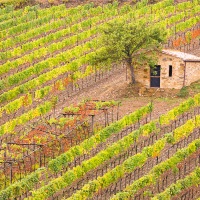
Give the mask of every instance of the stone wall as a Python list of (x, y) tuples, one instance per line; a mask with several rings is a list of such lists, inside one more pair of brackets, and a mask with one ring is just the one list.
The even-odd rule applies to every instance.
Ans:
[[(184, 85), (184, 73), (185, 63), (182, 59), (178, 58), (165, 54), (160, 54), (159, 57), (158, 61), (158, 65), (161, 65), (160, 84), (160, 88), (162, 88), (181, 89)], [(197, 62), (187, 62), (186, 67), (185, 86), (187, 86), (196, 81), (200, 79), (200, 62), (196, 63)], [(150, 86), (150, 69), (148, 66), (140, 67), (135, 68), (135, 73), (136, 81), (142, 84), (144, 87), (149, 88)], [(169, 65), (172, 65), (172, 77), (169, 77)]]
[(200, 62), (186, 62), (186, 71), (185, 82), (185, 86), (187, 86), (191, 84), (191, 83), (196, 81), (199, 80), (200, 80)]
[[(165, 54), (161, 54), (159, 57), (159, 59), (158, 64), (161, 65), (161, 69), (160, 84), (160, 88), (169, 88), (180, 89), (183, 87), (184, 81), (184, 61), (183, 63), (182, 59), (178, 58)], [(170, 64), (172, 67), (172, 75), (173, 76), (169, 77), (169, 68)]]
[(138, 67), (134, 69), (135, 74), (135, 78), (136, 82), (137, 82), (141, 83), (144, 87), (149, 88), (150, 86), (150, 68), (147, 66), (143, 66), (145, 67)]

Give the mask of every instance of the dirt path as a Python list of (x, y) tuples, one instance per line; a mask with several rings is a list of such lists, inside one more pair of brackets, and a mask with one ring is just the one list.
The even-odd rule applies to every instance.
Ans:
[[(77, 103), (83, 100), (88, 98), (102, 100), (119, 100), (122, 102), (122, 106), (120, 108), (120, 117), (121, 117), (145, 105), (153, 100), (154, 106), (154, 110), (151, 117), (156, 118), (160, 116), (160, 115), (165, 113), (174, 107), (180, 104), (185, 99), (174, 97), (175, 98), (170, 97), (166, 98), (166, 97), (153, 98), (149, 97), (138, 97), (138, 88), (136, 87), (130, 87), (129, 83), (126, 79), (126, 74), (125, 69), (124, 71), (116, 73), (110, 77), (104, 80), (102, 80), (97, 84), (83, 90), (78, 94), (72, 97), (70, 97), (68, 101), (64, 106), (67, 106), (71, 104)], [(199, 56), (200, 56), (200, 49), (196, 49), (189, 53)], [(63, 109), (61, 108), (59, 109), (58, 109), (57, 113), (61, 111)]]
[(154, 118), (158, 117), (162, 114), (165, 113), (177, 105), (182, 101), (184, 101), (184, 99), (176, 98), (159, 98), (153, 99), (150, 97), (138, 97), (137, 92), (137, 88), (131, 88), (130, 90), (129, 83), (126, 79), (126, 73), (124, 69), (122, 72), (118, 72), (113, 75), (105, 80), (101, 80), (98, 84), (91, 86), (88, 88), (84, 89), (79, 93), (68, 99), (68, 102), (61, 107), (57, 109), (56, 113), (59, 114), (62, 110), (62, 108), (70, 105), (71, 104), (76, 104), (81, 101), (85, 99), (89, 99), (108, 100), (119, 100), (123, 103), (120, 107), (119, 117), (120, 116), (121, 117), (136, 110), (141, 107), (145, 105), (153, 100), (154, 104), (154, 112), (152, 113), (152, 117)]

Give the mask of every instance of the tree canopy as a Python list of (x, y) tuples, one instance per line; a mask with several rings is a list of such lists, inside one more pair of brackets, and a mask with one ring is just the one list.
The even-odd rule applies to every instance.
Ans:
[(143, 22), (133, 22), (129, 23), (125, 21), (116, 21), (108, 24), (102, 29), (101, 42), (100, 41), (101, 46), (101, 50), (96, 53), (93, 58), (91, 62), (92, 65), (101, 66), (109, 66), (114, 63), (125, 62), (127, 65), (131, 73), (131, 82), (135, 83), (134, 67), (139, 65), (143, 66), (147, 64), (153, 67), (157, 60), (157, 53), (161, 50), (162, 46), (166, 39), (166, 32), (159, 27), (153, 25), (149, 25)]

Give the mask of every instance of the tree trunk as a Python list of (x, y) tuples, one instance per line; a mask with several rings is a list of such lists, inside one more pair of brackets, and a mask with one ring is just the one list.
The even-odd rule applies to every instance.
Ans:
[(132, 64), (132, 58), (128, 58), (127, 61), (128, 66), (130, 70), (131, 82), (133, 84), (135, 84), (135, 79), (134, 68)]

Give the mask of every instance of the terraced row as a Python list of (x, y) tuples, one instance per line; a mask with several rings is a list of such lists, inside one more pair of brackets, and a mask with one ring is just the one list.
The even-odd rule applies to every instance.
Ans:
[[(9, 100), (11, 97), (11, 99), (15, 97), (19, 92), (22, 93), (24, 93), (25, 91), (25, 93), (32, 88), (32, 87), (28, 87), (26, 86), (31, 84), (33, 87), (33, 82), (34, 83), (34, 87), (38, 85), (38, 86), (42, 84), (48, 80), (52, 79), (52, 76), (50, 79), (46, 79), (43, 83), (43, 81), (39, 83), (39, 82), (36, 83), (37, 79), (38, 80), (40, 79), (38, 77), (35, 81), (34, 79), (29, 82), (26, 83), (28, 84), (24, 84), (22, 88), (22, 86), (20, 86), (8, 92), (3, 94), (1, 97), (3, 97), (3, 99), (7, 99), (8, 96)], [(40, 81), (44, 76), (47, 77), (47, 74), (43, 74), (45, 75), (41, 75), (41, 78)], [(52, 71), (48, 73), (51, 74), (53, 73), (55, 78), (55, 74), (54, 72), (56, 71)], [(18, 76), (20, 77), (20, 79), (16, 79), (18, 80), (22, 80), (21, 79), (21, 76)], [(61, 74), (63, 74), (59, 72), (57, 76)], [(27, 75), (27, 73), (23, 73), (26, 75)], [(77, 65), (77, 61), (75, 64)], [(59, 67), (57, 70), (60, 69)], [(22, 99), (23, 98), (19, 99), (22, 100)], [(18, 74), (20, 75), (22, 74)], [(26, 77), (25, 75), (24, 77)], [(15, 96), (14, 94), (15, 92)], [(31, 71), (31, 68), (30, 69)], [(21, 104), (22, 106), (22, 103)]]
[[(196, 108), (199, 113), (199, 105), (200, 101), (199, 94), (193, 98), (190, 99), (161, 117), (160, 120), (151, 121), (150, 123), (140, 127), (138, 131), (131, 132), (131, 128), (129, 131), (119, 132), (124, 126), (128, 126), (137, 121), (138, 116), (142, 117), (151, 107), (148, 106), (143, 108), (115, 123), (86, 140), (79, 145), (74, 147), (57, 158), (49, 162), (49, 170), (50, 170), (56, 174), (48, 180), (43, 180), (46, 185), (32, 192), (33, 199), (44, 199), (53, 195), (57, 196), (63, 188), (70, 187), (72, 183), (76, 183), (81, 177), (84, 181), (88, 180), (84, 175), (90, 172), (94, 175), (94, 170), (103, 163), (110, 162), (110, 159), (132, 149), (136, 141), (139, 141), (138, 146), (136, 149), (137, 154), (139, 150), (139, 146), (143, 147), (144, 138), (151, 138), (151, 134), (154, 134), (154, 141), (147, 139), (147, 141), (154, 142), (155, 139), (161, 138), (155, 147), (168, 142), (177, 142), (188, 136), (193, 130), (199, 126), (200, 122), (199, 117), (195, 119), (190, 120), (180, 128), (177, 127), (184, 123), (189, 119), (180, 116), (192, 108)], [(26, 179), (18, 183), (12, 185), (0, 194), (2, 195), (15, 195), (12, 193), (14, 187), (18, 187), (22, 188), (19, 193), (14, 194), (19, 195), (28, 189), (26, 186), (21, 187), (27, 179)], [(39, 177), (33, 182), (31, 182), (32, 185), (27, 187), (33, 187), (40, 180), (40, 184), (43, 184), (40, 179), (42, 172), (48, 170), (42, 168), (26, 178), (30, 179), (33, 175)], [(175, 127), (169, 125), (169, 129), (165, 129), (165, 124), (172, 123), (169, 121), (179, 118), (180, 115), (179, 123), (176, 123)], [(167, 133), (171, 129), (177, 128), (172, 134), (168, 134), (162, 139), (162, 135)], [(147, 155), (152, 155), (150, 149), (157, 149), (152, 147), (148, 149), (150, 151), (145, 150), (143, 154)], [(70, 164), (74, 159), (80, 157), (82, 154), (83, 158), (78, 161), (74, 162), (74, 164)], [(157, 138), (157, 134), (161, 127), (163, 126), (164, 133), (160, 133)], [(141, 158), (141, 154), (139, 154), (137, 158)], [(179, 134), (185, 130), (183, 135)], [(193, 114), (195, 115), (198, 113), (195, 111)], [(61, 194), (69, 194), (69, 190), (68, 192)], [(120, 134), (115, 135), (118, 131)], [(106, 145), (111, 144), (110, 147)], [(115, 137), (109, 137), (113, 135)], [(130, 155), (126, 153), (125, 155)], [(61, 171), (61, 176), (59, 176)], [(134, 156), (135, 149), (133, 154)], [(54, 177), (58, 176), (58, 178)]]

